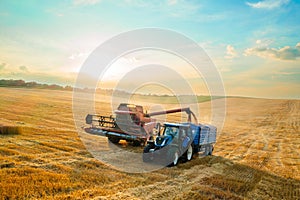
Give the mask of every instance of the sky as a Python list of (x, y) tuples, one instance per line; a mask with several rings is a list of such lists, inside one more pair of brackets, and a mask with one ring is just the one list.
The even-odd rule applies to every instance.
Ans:
[[(233, 96), (244, 96), (274, 98), (300, 98), (300, 1), (292, 0), (213, 0), (191, 0), (187, 1), (177, 0), (155, 0), (151, 1), (135, 0), (82, 0), (42, 1), (26, 0), (22, 1), (12, 0), (0, 0), (0, 78), (9, 79), (21, 79), (46, 83), (56, 83), (64, 85), (74, 85), (78, 71), (93, 50), (101, 44), (117, 34), (135, 29), (151, 27), (173, 30), (186, 36), (193, 40), (203, 48), (219, 71), (224, 83), (226, 94)], [(106, 75), (115, 81), (125, 73), (140, 54), (120, 58), (115, 64), (115, 69)], [(151, 61), (151, 54), (143, 52), (144, 60)], [(161, 58), (157, 56), (153, 60)], [(162, 60), (169, 57), (165, 56)]]

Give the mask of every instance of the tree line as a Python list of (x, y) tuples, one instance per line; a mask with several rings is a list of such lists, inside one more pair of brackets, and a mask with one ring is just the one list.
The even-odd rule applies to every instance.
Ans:
[(43, 84), (32, 81), (27, 82), (23, 80), (15, 80), (11, 79), (7, 80), (5, 79), (1, 79), (0, 82), (0, 87), (8, 87), (25, 88), (29, 88), (46, 89), (63, 90), (73, 90), (73, 87), (69, 86), (63, 86), (55, 84)]

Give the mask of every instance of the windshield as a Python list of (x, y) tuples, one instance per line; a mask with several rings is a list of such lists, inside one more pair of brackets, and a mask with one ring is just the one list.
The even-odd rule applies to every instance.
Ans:
[(165, 135), (169, 135), (173, 137), (177, 137), (178, 135), (178, 127), (172, 127), (168, 126), (170, 127), (165, 127), (164, 134)]

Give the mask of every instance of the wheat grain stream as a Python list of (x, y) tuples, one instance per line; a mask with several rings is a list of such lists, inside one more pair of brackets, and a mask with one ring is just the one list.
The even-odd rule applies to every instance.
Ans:
[[(213, 156), (199, 158), (195, 156), (191, 162), (181, 163), (175, 167), (161, 169), (150, 173), (132, 174), (118, 171), (93, 158), (81, 142), (76, 131), (72, 113), (72, 92), (47, 90), (0, 88), (0, 124), (7, 124), (22, 127), (22, 133), (16, 134), (0, 135), (0, 199), (136, 199), (279, 199), (300, 199), (300, 100), (275, 100), (244, 98), (227, 98), (227, 113), (224, 127), (218, 139)], [(210, 102), (199, 103), (202, 121), (208, 120), (210, 113)], [(110, 106), (105, 97), (98, 101), (104, 115), (110, 112)], [(106, 138), (101, 138), (99, 145), (105, 149), (109, 149)], [(120, 143), (120, 148), (131, 150), (132, 147)], [(142, 147), (138, 147), (133, 151), (142, 151)]]

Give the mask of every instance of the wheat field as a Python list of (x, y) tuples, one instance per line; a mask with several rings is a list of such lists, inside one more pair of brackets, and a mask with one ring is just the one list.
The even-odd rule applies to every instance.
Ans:
[[(72, 111), (72, 92), (37, 89), (16, 89), (0, 88), (0, 125), (8, 124), (23, 129), (17, 134), (0, 134), (0, 199), (166, 199), (300, 199), (300, 100), (276, 100), (245, 98), (227, 98), (227, 114), (223, 130), (220, 132), (213, 156), (203, 157), (195, 156), (191, 162), (181, 163), (175, 167), (162, 169), (149, 173), (126, 173), (112, 168), (92, 157), (82, 143), (75, 128)], [(210, 102), (204, 102), (200, 104), (202, 115), (209, 115)], [(101, 102), (102, 107), (108, 105), (106, 113), (109, 109), (108, 102)], [(107, 144), (107, 139), (102, 137), (103, 144)], [(137, 151), (142, 151), (142, 147), (137, 147)]]

